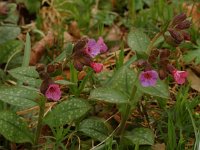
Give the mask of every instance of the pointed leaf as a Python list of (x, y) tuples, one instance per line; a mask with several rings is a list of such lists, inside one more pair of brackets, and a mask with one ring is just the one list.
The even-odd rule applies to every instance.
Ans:
[(109, 132), (108, 128), (102, 119), (95, 118), (91, 118), (89, 119), (83, 120), (80, 124), (79, 132), (80, 131), (81, 131), (92, 138), (96, 139), (100, 141), (104, 140), (105, 139), (106, 139), (109, 134)]
[(28, 142), (33, 143), (33, 136), (28, 128), (28, 126), (20, 117), (13, 113), (8, 111), (1, 111), (0, 114), (0, 134), (1, 134), (7, 139), (13, 142), (18, 143), (23, 143)]
[(150, 45), (150, 40), (145, 33), (144, 34), (141, 30), (137, 29), (135, 29), (131, 31), (128, 35), (128, 44), (129, 46), (132, 50), (137, 52), (137, 54), (142, 55), (147, 54), (147, 50), (149, 43)]
[(39, 87), (40, 86), (42, 81), (39, 78), (38, 80), (39, 76), (38, 73), (35, 69), (35, 67), (19, 67), (8, 71), (12, 76), (20, 81), (29, 85), (31, 85), (35, 87)]
[(50, 111), (44, 119), (44, 122), (49, 125), (52, 126), (61, 126), (76, 120), (77, 119), (81, 117), (87, 113), (91, 107), (90, 106), (84, 99), (74, 98), (72, 98), (72, 99), (64, 101), (59, 104), (51, 111)]
[(98, 88), (91, 91), (89, 99), (93, 99), (97, 100), (104, 101), (111, 103), (116, 103), (118, 104), (123, 103), (127, 103), (129, 98), (128, 95), (126, 95), (120, 91), (116, 89), (108, 88), (100, 87), (102, 88)]
[(0, 100), (4, 102), (8, 103), (12, 105), (23, 107), (32, 107), (36, 105), (38, 104), (34, 101), (38, 98), (39, 94), (37, 91), (32, 89), (21, 86), (22, 87), (16, 86), (0, 86)]
[(137, 144), (142, 145), (153, 145), (154, 143), (154, 135), (152, 131), (153, 130), (151, 130), (147, 128), (136, 128), (131, 131), (126, 131), (124, 137), (125, 139), (123, 140), (129, 140), (132, 144), (137, 145)]

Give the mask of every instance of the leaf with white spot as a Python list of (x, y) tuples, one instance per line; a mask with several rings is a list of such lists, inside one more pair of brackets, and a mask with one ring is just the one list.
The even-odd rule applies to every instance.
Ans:
[(7, 139), (13, 142), (18, 143), (24, 143), (26, 142), (33, 143), (33, 136), (28, 128), (28, 126), (20, 117), (13, 113), (8, 111), (1, 111), (0, 114), (0, 134), (1, 134)]
[(37, 78), (39, 78), (39, 74), (38, 73), (35, 69), (36, 68), (32, 66), (30, 67), (19, 67), (8, 71), (9, 73), (10, 74), (15, 78), (20, 81), (27, 84), (31, 85), (35, 87), (39, 87), (40, 86), (42, 81), (39, 79)]
[(120, 90), (121, 91), (124, 93), (130, 94), (132, 90), (134, 82), (135, 82), (136, 77), (136, 73), (133, 73), (135, 72), (126, 66), (122, 66), (124, 67), (119, 68), (113, 75), (109, 81), (105, 84), (105, 87), (107, 87)]
[(102, 101), (106, 101), (106, 102), (119, 104), (123, 103), (127, 103), (129, 98), (129, 96), (117, 89), (107, 88), (102, 87), (100, 88), (95, 89), (90, 92), (90, 96), (89, 99), (93, 99)]
[(32, 107), (38, 104), (35, 102), (34, 101), (38, 98), (39, 94), (36, 90), (21, 86), (0, 86), (0, 101), (2, 101), (12, 105), (23, 107)]
[(109, 130), (107, 126), (103, 120), (98, 118), (88, 118), (90, 119), (83, 120), (80, 124), (79, 131), (83, 132), (83, 133), (92, 138), (96, 139), (100, 141), (104, 141), (102, 140), (106, 139), (109, 134)]
[(77, 119), (78, 119), (84, 115), (89, 111), (91, 107), (86, 101), (86, 100), (78, 98), (72, 98), (72, 99), (64, 101), (59, 104), (51, 111), (45, 116), (44, 121), (47, 124), (53, 127), (54, 126), (61, 126), (76, 120)]
[(147, 55), (147, 50), (149, 43), (150, 45), (150, 40), (146, 34), (140, 30), (139, 29), (135, 29), (131, 31), (128, 35), (128, 44), (131, 49), (132, 50), (137, 52), (137, 54), (142, 55)]
[(134, 145), (138, 145), (136, 144), (143, 145), (153, 145), (154, 143), (154, 135), (152, 131), (153, 130), (151, 130), (147, 128), (136, 128), (131, 131), (126, 131), (124, 135), (124, 140), (128, 140)]
[(0, 44), (0, 63), (6, 63), (11, 56), (15, 53), (21, 51), (23, 47), (23, 42), (16, 40), (10, 40), (12, 41), (8, 41), (2, 44)]
[(141, 85), (139, 81), (137, 81), (138, 87), (139, 90), (144, 93), (149, 94), (149, 95), (163, 98), (168, 99), (169, 97), (169, 93), (167, 85), (162, 81), (160, 80), (158, 80), (155, 86), (145, 87), (141, 86)]

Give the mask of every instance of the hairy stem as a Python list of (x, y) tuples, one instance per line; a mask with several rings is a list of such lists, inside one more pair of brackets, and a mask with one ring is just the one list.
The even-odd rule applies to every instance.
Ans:
[[(45, 107), (45, 98), (41, 98), (40, 103), (40, 109), (39, 114), (37, 127), (36, 132), (34, 143), (34, 146), (36, 147), (38, 144), (41, 131), (42, 127), (42, 123), (44, 115)], [(36, 149), (37, 149), (37, 148), (33, 148)]]

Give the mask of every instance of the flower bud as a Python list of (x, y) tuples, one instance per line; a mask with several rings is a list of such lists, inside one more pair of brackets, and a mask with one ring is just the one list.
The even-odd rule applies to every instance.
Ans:
[(191, 38), (188, 32), (183, 31), (181, 32), (184, 38), (184, 40), (189, 41), (191, 40)]
[(167, 77), (167, 73), (164, 69), (160, 69), (159, 72), (159, 76), (161, 80), (163, 80)]
[(55, 66), (53, 64), (49, 64), (47, 67), (47, 72), (50, 73), (56, 72), (55, 71)]
[(154, 63), (156, 60), (156, 56), (153, 54), (151, 54), (148, 58), (148, 62), (150, 63)]
[(167, 49), (163, 49), (162, 51), (161, 49), (160, 55), (160, 59), (168, 58), (170, 54), (170, 51)]
[(186, 19), (186, 14), (184, 13), (182, 13), (174, 17), (173, 22), (172, 20), (172, 25), (175, 25), (180, 23)]
[(179, 44), (184, 40), (182, 34), (179, 34), (181, 33), (173, 29), (168, 29), (169, 32), (172, 37), (173, 38), (174, 38), (176, 43)]
[(160, 53), (158, 49), (153, 49), (151, 53), (152, 54), (156, 56), (156, 58), (159, 54)]
[(164, 36), (165, 38), (166, 43), (167, 43), (175, 47), (179, 46), (177, 45), (181, 43), (179, 43), (173, 38), (170, 36), (166, 35)]
[(9, 9), (6, 3), (4, 2), (0, 2), (0, 15), (4, 16), (8, 15), (9, 11)]
[(190, 26), (191, 22), (187, 20), (186, 20), (182, 22), (175, 26), (177, 27), (174, 28), (181, 30), (188, 29)]
[(45, 70), (45, 65), (43, 64), (36, 64), (36, 70), (38, 73)]
[(141, 59), (137, 61), (137, 67), (141, 68), (146, 66), (147, 65), (147, 61), (146, 61), (142, 59)]

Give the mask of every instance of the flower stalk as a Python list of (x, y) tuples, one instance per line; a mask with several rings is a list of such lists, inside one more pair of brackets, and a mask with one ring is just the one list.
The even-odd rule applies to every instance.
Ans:
[(43, 119), (45, 110), (45, 103), (46, 99), (43, 95), (42, 98), (41, 98), (39, 103), (40, 109), (38, 118), (38, 122), (36, 130), (36, 133), (34, 141), (34, 146), (35, 148), (33, 149), (37, 150), (38, 149), (37, 146), (39, 141), (40, 133), (41, 135), (42, 123)]

